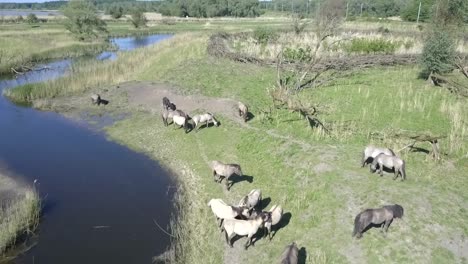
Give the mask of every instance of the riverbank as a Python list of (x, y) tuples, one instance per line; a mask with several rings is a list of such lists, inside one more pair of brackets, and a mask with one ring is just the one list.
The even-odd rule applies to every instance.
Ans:
[[(465, 175), (468, 165), (466, 125), (460, 118), (468, 113), (466, 102), (444, 90), (428, 86), (424, 80), (417, 79), (418, 68), (413, 66), (377, 68), (355, 71), (325, 87), (305, 91), (303, 95), (308, 101), (321, 102), (321, 121), (331, 129), (331, 137), (311, 127), (296, 113), (273, 108), (267, 90), (275, 84), (275, 69), (210, 57), (206, 51), (207, 34), (182, 34), (151, 47), (122, 54), (116, 61), (97, 64), (87, 72), (85, 66), (71, 78), (48, 82), (53, 94), (43, 92), (41, 85), (31, 86), (25, 95), (35, 94), (29, 98), (37, 108), (59, 112), (71, 118), (121, 116), (126, 117), (105, 129), (111, 139), (149, 156), (178, 173), (183, 189), (180, 220), (172, 231), (178, 239), (176, 254), (178, 263), (241, 263), (276, 262), (286, 244), (296, 241), (299, 247), (304, 247), (302, 258), (312, 263), (388, 263), (412, 261), (416, 263), (441, 262), (460, 262), (467, 258), (465, 251), (468, 232), (466, 203), (468, 199), (465, 190), (468, 186)], [(267, 205), (280, 204), (288, 215), (272, 242), (262, 239), (246, 251), (241, 248), (245, 238), (238, 240), (233, 250), (226, 246), (206, 202), (212, 198), (221, 198), (230, 203), (236, 203), (253, 188), (262, 189)], [(390, 137), (394, 131), (428, 132), (448, 135), (440, 143), (443, 155), (438, 164), (427, 155), (431, 147), (422, 145), (415, 151), (407, 148), (398, 153), (407, 163), (407, 182), (392, 181), (390, 175), (379, 177), (360, 167), (361, 150), (368, 144), (384, 145), (400, 151), (408, 142)], [(211, 111), (217, 115), (222, 125), (186, 134), (182, 131), (164, 126), (159, 115), (162, 95), (169, 97), (178, 107), (192, 115), (198, 112)], [(394, 221), (385, 238), (375, 229), (369, 230), (359, 242), (351, 238), (354, 217), (361, 210), (393, 203), (401, 204), (406, 210), (402, 221)], [(241, 164), (245, 174), (253, 177), (252, 183), (245, 181), (235, 183), (230, 192), (224, 191), (221, 185), (214, 183), (206, 161), (214, 159)], [(234, 106), (236, 99), (247, 103), (254, 116), (246, 125), (237, 117)], [(96, 92), (111, 103), (105, 106), (91, 105), (89, 95)], [(383, 104), (386, 111), (379, 111)]]
[(38, 194), (34, 187), (30, 187), (26, 184), (18, 182), (18, 179), (7, 175), (4, 171), (0, 171), (0, 204), (2, 204), (2, 208), (0, 210), (0, 262), (9, 248), (23, 239), (25, 235), (31, 235), (39, 224), (40, 204), (40, 199)]

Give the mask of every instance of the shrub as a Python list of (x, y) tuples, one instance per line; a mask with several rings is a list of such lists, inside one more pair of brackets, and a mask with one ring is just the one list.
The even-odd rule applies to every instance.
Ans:
[(147, 20), (142, 10), (138, 8), (136, 8), (132, 10), (131, 15), (131, 20), (130, 20), (134, 27), (137, 28), (146, 26)]
[(277, 40), (279, 36), (278, 35), (275, 31), (269, 28), (260, 27), (256, 29), (255, 29), (253, 33), (253, 36), (257, 43), (265, 45), (266, 44), (269, 42), (271, 42)]
[(283, 54), (285, 59), (290, 61), (294, 61), (305, 62), (310, 61), (312, 58), (312, 52), (310, 47), (305, 48), (305, 49), (301, 47), (296, 49), (294, 48), (288, 48), (290, 47), (283, 49)]
[(420, 63), (422, 67), (421, 77), (426, 78), (432, 73), (436, 73), (440, 74), (447, 73), (453, 70), (454, 68), (453, 62), (455, 57), (455, 42), (452, 36), (448, 31), (441, 28), (435, 28), (426, 38), (420, 60)]
[(123, 7), (121, 6), (114, 5), (109, 9), (109, 13), (114, 19), (118, 19), (122, 17), (124, 13)]
[(377, 31), (380, 33), (382, 33), (386, 34), (390, 33), (390, 30), (388, 28), (381, 26), (380, 26)]
[(16, 22), (20, 23), (24, 21), (24, 19), (21, 15), (16, 18)]
[(32, 24), (34, 24), (39, 23), (39, 19), (38, 18), (35, 14), (32, 13), (28, 14), (28, 15), (26, 19), (27, 23)]
[(66, 29), (72, 33), (80, 40), (87, 40), (93, 37), (97, 37), (98, 36), (96, 32), (107, 32), (105, 22), (98, 17), (96, 8), (90, 1), (76, 0), (71, 0), (63, 10), (63, 14), (67, 17), (65, 24)]
[(359, 38), (355, 38), (348, 43), (342, 46), (344, 50), (348, 53), (367, 53), (365, 54), (374, 53), (378, 53), (391, 54), (395, 52), (397, 48), (401, 45), (401, 43), (383, 39), (382, 38), (374, 39)]

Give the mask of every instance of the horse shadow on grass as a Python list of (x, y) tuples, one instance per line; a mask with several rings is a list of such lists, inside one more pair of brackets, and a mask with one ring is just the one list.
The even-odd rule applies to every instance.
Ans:
[(245, 122), (248, 122), (254, 119), (255, 117), (255, 115), (253, 113), (249, 112), (248, 111), (247, 116)]
[(298, 253), (298, 264), (305, 264), (306, 262), (307, 257), (307, 253), (305, 247), (301, 247)]
[(229, 188), (230, 188), (234, 185), (243, 181), (248, 181), (246, 182), (252, 183), (253, 181), (253, 176), (245, 175), (240, 176), (238, 175), (233, 175), (230, 177), (229, 178), (230, 183)]
[(273, 226), (272, 225), (272, 230), (273, 234), (272, 235), (272, 239), (276, 236), (277, 232), (282, 229), (288, 225), (292, 217), (292, 214), (289, 212), (283, 214), (280, 221), (277, 225)]
[(260, 202), (259, 207), (258, 205), (258, 209), (262, 211), (266, 209), (267, 207), (271, 202), (271, 198), (269, 197), (265, 198), (263, 198)]

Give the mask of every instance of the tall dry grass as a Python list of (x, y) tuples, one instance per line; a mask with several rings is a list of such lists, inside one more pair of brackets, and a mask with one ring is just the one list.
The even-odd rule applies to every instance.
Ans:
[[(6, 250), (13, 246), (26, 235), (32, 233), (37, 227), (39, 223), (40, 211), (40, 199), (38, 194), (34, 187), (23, 187), (13, 181), (12, 179), (0, 174), (0, 182), (6, 185), (2, 187), (3, 190), (0, 194), (2, 201), (0, 212), (0, 255), (4, 254)], [(7, 189), (5, 192), (5, 186)]]

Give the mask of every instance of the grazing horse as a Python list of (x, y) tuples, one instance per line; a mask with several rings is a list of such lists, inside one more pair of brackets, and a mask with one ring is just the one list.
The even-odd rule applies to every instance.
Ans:
[(406, 180), (405, 164), (404, 160), (403, 160), (396, 156), (390, 156), (382, 153), (375, 157), (370, 167), (370, 171), (373, 173), (377, 171), (377, 166), (378, 164), (380, 176), (383, 176), (383, 167), (394, 170), (394, 176), (393, 180), (395, 180), (398, 176), (400, 174), (402, 178), (402, 180)]
[(239, 206), (246, 207), (250, 210), (254, 209), (257, 205), (261, 206), (262, 194), (260, 189), (253, 189), (248, 195), (244, 196), (240, 202), (239, 201)]
[(222, 230), (222, 224), (224, 219), (235, 219), (236, 217), (245, 218), (248, 216), (248, 209), (245, 207), (237, 207), (228, 205), (221, 199), (211, 199), (208, 204), (216, 218), (218, 224), (218, 220), (219, 222), (219, 226)]
[[(262, 211), (262, 212), (254, 210), (248, 219), (252, 219), (262, 213), (267, 213), (271, 216), (268, 221), (265, 222), (264, 225), (266, 229), (266, 233), (264, 233), (264, 236), (269, 236), (269, 238), (270, 242), (273, 236), (272, 228), (273, 227), (274, 227), (279, 223), (281, 219), (283, 214), (283, 210), (281, 206), (277, 205), (273, 205), (269, 211)], [(273, 230), (274, 231), (277, 232), (277, 230)]]
[(97, 104), (99, 106), (101, 103), (101, 98), (99, 94), (93, 94), (92, 93), (91, 98), (93, 104)]
[(357, 215), (354, 222), (354, 228), (352, 236), (356, 236), (357, 238), (361, 238), (363, 233), (370, 224), (378, 225), (382, 224), (382, 231), (387, 232), (390, 225), (394, 218), (402, 218), (404, 213), (403, 207), (397, 204), (393, 205), (388, 205), (381, 208), (373, 209), (367, 209)]
[(296, 243), (294, 241), (293, 243), (285, 247), (285, 248), (281, 256), (281, 264), (297, 264), (298, 262), (298, 255), (299, 251)]
[(270, 215), (267, 213), (262, 213), (254, 218), (255, 219), (248, 220), (226, 219), (223, 226), (225, 231), (225, 236), (227, 244), (232, 248), (233, 247), (231, 239), (236, 235), (248, 237), (247, 241), (245, 245), (245, 250), (252, 244), (252, 240), (253, 236), (257, 233), (258, 229), (262, 226), (264, 222), (269, 220)]
[(219, 124), (218, 122), (212, 113), (204, 113), (206, 114), (201, 114), (193, 116), (192, 119), (195, 125), (194, 129), (195, 128), (197, 128), (197, 132), (200, 129), (201, 125), (199, 126), (197, 125), (204, 122), (207, 128), (209, 123), (213, 123), (215, 126), (219, 126)]
[(244, 122), (247, 122), (248, 116), (248, 107), (244, 104), (242, 102), (238, 102), (238, 108), (239, 116), (243, 118)]
[(167, 97), (163, 97), (162, 101), (163, 103), (163, 109), (166, 110), (170, 110), (175, 111), (176, 109), (176, 105), (171, 102)]
[(210, 167), (213, 172), (214, 180), (216, 182), (221, 183), (224, 177), (226, 179), (225, 184), (227, 188), (227, 190), (229, 190), (232, 184), (229, 183), (229, 178), (234, 175), (243, 176), (243, 174), (240, 165), (236, 164), (225, 164), (219, 161), (210, 161)]
[(364, 151), (362, 157), (362, 167), (372, 162), (370, 159), (372, 158), (372, 160), (378, 155), (382, 153), (383, 153), (390, 156), (395, 156), (395, 154), (391, 149), (387, 148), (382, 148), (376, 147), (369, 145), (371, 146), (367, 146)]
[(189, 130), (188, 125), (188, 121), (190, 117), (180, 110), (170, 111), (172, 110), (164, 110), (162, 114), (162, 117), (164, 125), (167, 126), (169, 125), (168, 120), (172, 118), (173, 123), (179, 125), (179, 127), (184, 127), (186, 134)]

